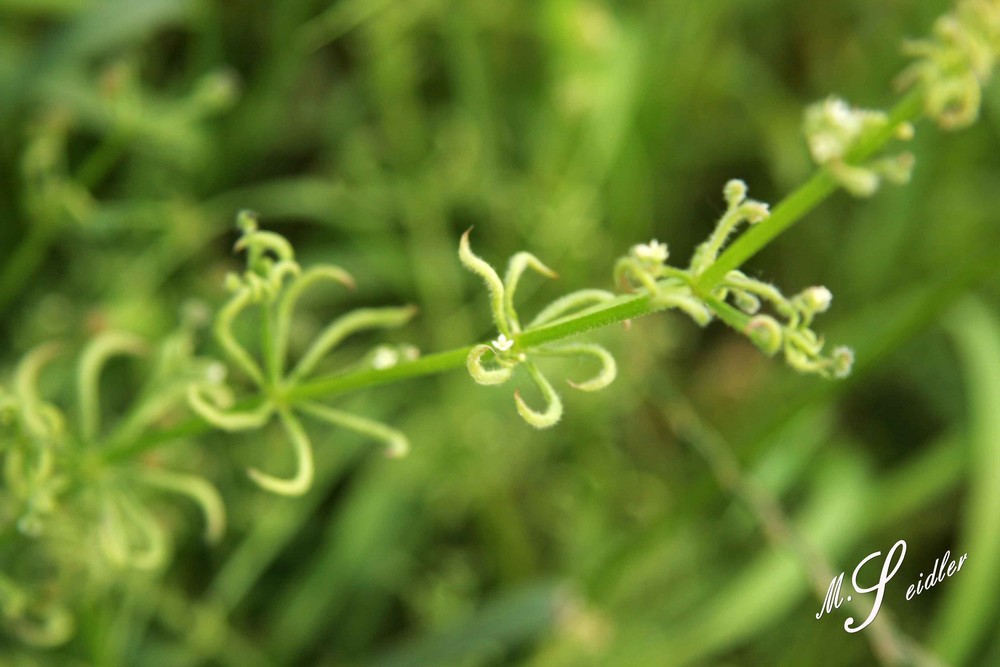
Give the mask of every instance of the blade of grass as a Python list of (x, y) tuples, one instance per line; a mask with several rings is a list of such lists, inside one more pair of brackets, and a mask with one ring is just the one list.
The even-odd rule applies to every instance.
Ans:
[(970, 422), (966, 466), (968, 485), (958, 543), (954, 547), (956, 557), (968, 552), (968, 563), (944, 591), (939, 615), (935, 621), (931, 636), (932, 643), (951, 664), (970, 664), (976, 651), (987, 636), (998, 611), (997, 589), (1000, 584), (1000, 531), (996, 522), (1000, 514), (1000, 370), (1000, 323), (994, 311), (978, 301), (968, 300), (962, 302), (945, 322), (954, 339), (967, 380), (967, 398)]

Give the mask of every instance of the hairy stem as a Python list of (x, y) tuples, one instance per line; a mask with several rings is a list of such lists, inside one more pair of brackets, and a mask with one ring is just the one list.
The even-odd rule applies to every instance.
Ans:
[[(723, 321), (737, 329), (743, 329), (747, 319), (745, 315), (711, 295), (711, 290), (719, 284), (730, 271), (738, 268), (838, 189), (838, 184), (825, 170), (821, 170), (775, 206), (769, 218), (751, 228), (725, 249), (715, 263), (700, 275), (693, 287)], [(408, 379), (431, 375), (464, 367), (471, 345), (447, 351), (432, 354), (385, 369), (363, 369), (302, 381), (287, 392), (283, 399), (290, 405)], [(573, 337), (594, 329), (610, 326), (667, 309), (670, 305), (654, 302), (646, 290), (601, 303), (552, 324), (533, 329), (514, 336), (515, 351), (528, 349)], [(900, 124), (918, 119), (922, 110), (922, 94), (916, 90), (903, 98), (889, 114), (889, 124), (866, 138), (849, 157), (851, 162), (867, 159), (895, 136)], [(105, 450), (104, 457), (109, 461), (127, 458), (170, 441), (193, 436), (209, 431), (212, 427), (202, 419), (196, 417), (175, 427), (148, 434), (131, 442), (114, 444)], [(252, 401), (236, 407), (251, 408), (257, 404)]]
[[(838, 182), (825, 170), (820, 170), (801, 186), (774, 207), (769, 218), (749, 229), (724, 250), (712, 266), (705, 270), (698, 279), (696, 288), (699, 295), (705, 295), (721, 282), (728, 272), (739, 267), (765, 247), (775, 238), (793, 225), (838, 189)], [(885, 126), (862, 141), (848, 156), (848, 163), (855, 163), (867, 159), (894, 137), (900, 125), (917, 119), (922, 114), (923, 92), (916, 88), (901, 100), (889, 113), (889, 121)]]

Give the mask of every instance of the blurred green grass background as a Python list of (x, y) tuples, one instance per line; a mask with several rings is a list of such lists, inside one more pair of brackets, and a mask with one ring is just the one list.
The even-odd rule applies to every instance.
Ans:
[[(917, 128), (914, 182), (861, 202), (839, 193), (744, 268), (793, 292), (814, 283), (829, 286), (836, 300), (818, 328), (858, 351), (857, 373), (841, 384), (796, 375), (717, 323), (704, 331), (677, 315), (658, 316), (594, 335), (620, 360), (619, 381), (599, 394), (568, 397), (563, 423), (539, 433), (516, 418), (508, 388), (480, 388), (461, 371), (359, 393), (340, 404), (402, 428), (414, 443), (409, 459), (387, 462), (357, 435), (316, 430), (317, 485), (305, 499), (275, 498), (256, 489), (242, 473), (246, 465), (288, 464), (274, 434), (206, 436), (169, 454), (220, 485), (232, 523), (221, 547), (200, 544), (197, 518), (187, 507), (162, 504), (162, 520), (177, 529), (175, 562), (161, 577), (125, 575), (114, 588), (95, 588), (77, 612), (78, 633), (62, 648), (34, 651), (5, 636), (0, 646), (10, 664), (682, 665), (854, 665), (874, 662), (871, 644), (843, 630), (843, 615), (815, 620), (819, 605), (799, 553), (768, 541), (757, 517), (715, 478), (697, 440), (707, 437), (734, 455), (749, 480), (779, 499), (786, 515), (837, 573), (905, 538), (908, 554), (880, 615), (949, 664), (999, 665), (1000, 322), (997, 310), (1000, 85), (991, 87), (978, 125), (946, 136), (925, 122)], [(812, 173), (799, 125), (805, 104), (836, 93), (863, 107), (890, 107), (903, 38), (924, 35), (948, 3), (937, 0), (863, 2), (622, 0), (379, 0), (244, 2), (234, 0), (0, 0), (0, 337), (0, 363), (7, 368), (38, 341), (56, 338), (80, 345), (99, 330), (123, 329), (162, 339), (190, 299), (218, 305), (225, 271), (235, 268), (233, 218), (244, 207), (295, 242), (302, 263), (333, 262), (353, 272), (360, 288), (339, 303), (319, 299), (307, 316), (321, 323), (349, 305), (415, 303), (421, 316), (389, 337), (435, 352), (491, 336), (486, 297), (456, 259), (457, 237), (472, 224), (477, 252), (495, 264), (527, 248), (560, 273), (558, 284), (524, 285), (529, 305), (580, 287), (611, 288), (611, 265), (632, 244), (658, 238), (681, 262), (712, 228), (726, 179), (743, 178), (755, 198), (774, 203)], [(947, 550), (970, 555), (963, 572), (907, 603), (901, 592)], [(11, 531), (4, 531), (3, 557), (18, 559)]]

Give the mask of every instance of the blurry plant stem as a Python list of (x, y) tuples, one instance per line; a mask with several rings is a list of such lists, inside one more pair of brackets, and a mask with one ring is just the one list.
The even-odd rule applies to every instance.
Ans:
[[(761, 526), (767, 539), (774, 547), (791, 551), (807, 572), (818, 600), (822, 603), (825, 599), (834, 573), (826, 558), (805, 539), (798, 532), (785, 514), (778, 500), (765, 488), (743, 473), (738, 460), (723, 437), (700, 419), (691, 404), (683, 397), (676, 395), (670, 397), (664, 410), (672, 431), (683, 441), (687, 443), (705, 460), (720, 486), (734, 495), (742, 502)], [(941, 667), (942, 663), (917, 642), (904, 634), (892, 622), (886, 613), (875, 618), (865, 635), (869, 640), (876, 658), (883, 666), (912, 665), (916, 667)], [(856, 601), (846, 602), (864, 619), (871, 613), (871, 603)]]
[(111, 171), (126, 151), (127, 145), (126, 138), (120, 130), (106, 137), (98, 147), (92, 151), (76, 172), (75, 180), (89, 191), (98, 185)]
[(36, 222), (28, 227), (26, 235), (9, 258), (4, 261), (3, 269), (0, 273), (0, 312), (4, 311), (23, 289), (25, 284), (30, 280), (40, 264), (44, 261), (46, 253), (58, 230), (58, 225), (53, 222)]
[[(769, 218), (751, 228), (725, 249), (715, 262), (690, 285), (691, 289), (710, 306), (721, 320), (739, 330), (746, 326), (749, 316), (710, 294), (728, 272), (742, 265), (838, 189), (838, 184), (825, 170), (821, 170), (775, 206)], [(306, 400), (322, 398), (402, 380), (430, 375), (465, 367), (466, 359), (471, 346), (425, 356), (384, 369), (368, 368), (305, 381), (290, 389), (283, 398), (291, 405)], [(552, 324), (523, 332), (515, 337), (514, 353), (661, 311), (671, 307), (651, 301), (647, 292), (638, 292), (596, 306)], [(851, 162), (869, 158), (895, 136), (899, 125), (916, 119), (921, 114), (922, 95), (915, 91), (905, 96), (891, 111), (885, 127), (865, 138), (849, 156)], [(114, 443), (104, 451), (108, 461), (124, 459), (167, 442), (212, 430), (212, 426), (197, 417), (180, 425), (147, 435), (132, 442)], [(255, 407), (251, 404), (239, 407)]]

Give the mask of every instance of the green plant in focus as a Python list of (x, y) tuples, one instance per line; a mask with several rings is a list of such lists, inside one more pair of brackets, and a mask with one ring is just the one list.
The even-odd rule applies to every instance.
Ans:
[[(16, 660), (42, 665), (50, 656), (96, 664), (630, 664), (693, 663), (733, 650), (732, 661), (766, 662), (765, 624), (851, 555), (850, 531), (882, 539), (885, 525), (850, 508), (886, 497), (886, 517), (904, 518), (961, 470), (947, 446), (883, 484), (873, 454), (853, 455), (863, 429), (839, 434), (823, 472), (800, 480), (811, 453), (789, 446), (751, 470), (752, 448), (734, 450), (698, 416), (684, 386), (656, 365), (662, 349), (616, 349), (611, 328), (675, 309), (703, 328), (719, 320), (789, 368), (792, 390), (827, 407), (835, 390), (811, 380), (848, 378), (856, 364), (854, 348), (827, 345), (816, 318), (830, 310), (834, 293), (810, 274), (805, 288), (786, 292), (745, 265), (837, 190), (862, 199), (915, 178), (915, 156), (896, 142), (914, 142), (923, 116), (949, 131), (970, 126), (991, 103), (988, 85), (1000, 50), (1000, 0), (964, 0), (934, 24), (932, 37), (905, 45), (913, 61), (896, 80), (904, 95), (890, 111), (862, 109), (832, 95), (806, 108), (801, 120), (812, 175), (773, 206), (751, 198), (745, 180), (726, 180), (718, 219), (685, 266), (671, 264), (674, 247), (631, 228), (620, 239), (587, 227), (585, 196), (552, 190), (567, 228), (559, 273), (605, 276), (522, 315), (534, 285), (524, 275), (559, 276), (531, 251), (514, 251), (503, 275), (473, 249), (466, 216), (521, 210), (508, 203), (535, 187), (492, 172), (481, 183), (463, 177), (497, 148), (456, 120), (433, 148), (420, 145), (422, 117), (399, 90), (437, 85), (392, 67), (393, 31), (414, 29), (433, 11), (458, 81), (488, 101), (475, 25), (508, 25), (500, 8), (414, 8), (411, 15), (369, 2), (341, 2), (310, 18), (309, 2), (274, 9), (275, 52), (246, 94), (255, 111), (232, 121), (233, 137), (211, 119), (236, 105), (237, 81), (229, 70), (201, 67), (162, 99), (143, 85), (138, 62), (111, 64), (96, 94), (74, 66), (55, 67), (37, 97), (52, 101), (19, 146), (27, 229), (0, 273), (0, 309), (16, 303), (52, 250), (121, 238), (127, 248), (101, 265), (122, 298), (99, 316), (73, 321), (87, 336), (73, 363), (68, 342), (46, 342), (53, 318), (76, 304), (41, 297), (23, 327), (5, 324), (27, 350), (0, 387), (0, 621)], [(309, 57), (346, 72), (359, 65), (325, 44), (362, 35), (385, 57), (364, 79), (392, 121), (383, 135), (364, 125), (326, 158), (364, 185), (332, 188), (321, 178), (269, 178), (260, 126), (285, 125), (294, 171), (316, 157), (280, 114), (282, 67), (310, 81)], [(599, 400), (578, 395), (580, 410), (553, 432), (574, 443), (607, 429), (595, 404), (655, 414), (661, 421), (639, 436), (629, 418), (621, 438), (657, 440), (667, 431), (692, 444), (778, 550), (792, 555), (809, 580), (747, 538), (719, 508), (696, 507), (704, 493), (680, 458), (642, 449), (616, 485), (594, 473), (623, 465), (601, 449), (520, 447), (522, 439), (556, 437), (510, 425), (487, 387), (529, 382), (536, 399), (513, 390), (515, 412), (534, 429), (550, 429), (565, 417), (558, 376), (581, 393), (605, 390)], [(884, 664), (937, 664), (935, 654), (958, 664), (1000, 656), (1000, 647), (985, 647), (986, 620), (964, 634), (960, 604), (950, 602), (939, 634), (917, 642), (919, 623), (887, 616), (867, 632), (873, 655)], [(266, 213), (239, 212), (234, 252), (245, 254), (245, 269), (221, 280), (229, 295), (215, 310), (189, 299), (177, 326), (157, 338), (125, 332), (117, 323), (133, 311), (145, 323), (161, 290), (215, 294), (219, 275), (214, 264), (202, 284), (193, 271), (215, 239), (209, 223), (246, 204)], [(867, 339), (865, 326), (835, 322), (835, 337), (867, 351), (891, 348), (988, 271), (969, 270), (917, 299), (895, 333)], [(582, 52), (626, 73), (638, 55), (627, 26), (584, 2), (573, 24)], [(793, 402), (769, 405), (758, 449), (808, 431), (830, 412)], [(596, 164), (613, 143), (614, 105), (627, 99), (624, 90), (591, 119), (571, 68), (559, 102), (607, 133), (579, 151)], [(317, 245), (296, 225), (332, 202), (358, 216), (346, 240)], [(754, 563), (738, 577), (694, 585), (675, 576), (687, 563), (725, 574), (728, 547), (750, 551)], [(719, 376), (703, 370), (703, 384), (729, 387), (729, 400), (753, 393), (756, 362), (740, 356)], [(628, 249), (607, 270), (573, 267), (576, 237)], [(486, 285), (490, 323), (477, 321), (448, 272), (464, 268)], [(223, 50), (226, 8), (205, 5), (203, 60)], [(304, 296), (349, 298), (363, 304), (318, 325)], [(981, 333), (955, 334), (965, 353), (988, 346), (989, 318), (972, 306), (959, 310)], [(335, 135), (367, 113), (360, 102), (341, 90), (343, 114), (321, 130)], [(980, 510), (968, 528), (987, 572), (993, 547)], [(352, 437), (382, 443), (390, 460), (414, 453), (407, 463), (370, 462)], [(266, 472), (258, 462), (290, 444), (290, 473)], [(381, 305), (378, 288), (411, 292), (421, 307)], [(379, 232), (402, 245), (386, 249), (362, 241), (380, 215), (391, 221)], [(184, 542), (192, 504), (210, 550)], [(525, 158), (546, 189), (561, 164)], [(374, 288), (358, 288), (346, 260), (369, 264)], [(817, 273), (824, 245), (790, 255)], [(802, 516), (784, 516), (782, 493), (805, 497)], [(540, 256), (556, 255), (560, 238), (538, 233)], [(66, 35), (65, 52), (86, 63), (86, 44)], [(446, 348), (424, 353), (392, 338), (421, 339)], [(473, 556), (455, 546), (470, 534), (486, 536)], [(583, 584), (579, 591), (543, 582), (550, 572)], [(147, 321), (154, 331), (179, 310), (166, 305)], [(569, 179), (618, 182), (578, 166)], [(175, 6), (132, 8), (139, 23)], [(671, 332), (674, 357), (684, 357), (688, 334)], [(452, 441), (472, 438), (483, 451), (457, 454)], [(975, 496), (984, 508), (994, 504), (983, 474)], [(522, 522), (522, 496), (545, 517)], [(979, 466), (989, 469), (988, 438), (980, 433)], [(420, 155), (439, 150), (443, 164), (424, 169)], [(701, 527), (701, 510), (718, 513), (720, 527)], [(989, 395), (989, 370), (979, 370), (975, 386)], [(661, 568), (676, 577), (645, 590)], [(506, 595), (509, 581), (539, 584)], [(440, 523), (423, 524), (421, 512), (439, 512)], [(971, 588), (957, 598), (980, 610)], [(455, 208), (455, 225), (432, 217)], [(429, 381), (455, 370), (455, 385)], [(495, 441), (510, 451), (487, 460)], [(653, 622), (628, 615), (648, 607)], [(252, 491), (299, 497), (294, 503)], [(333, 648), (316, 638), (337, 632)], [(382, 641), (413, 636), (388, 650)], [(608, 388), (627, 375), (630, 389)]]
[[(260, 430), (276, 413), (293, 447), (296, 464), (296, 473), (289, 479), (278, 478), (255, 469), (249, 469), (249, 476), (264, 489), (283, 495), (301, 495), (310, 488), (314, 474), (312, 447), (304, 427), (291, 408), (297, 407), (318, 420), (356, 431), (385, 442), (390, 456), (399, 458), (409, 450), (409, 443), (401, 433), (384, 425), (313, 402), (293, 406), (288, 396), (298, 383), (310, 374), (324, 357), (347, 337), (366, 329), (396, 328), (404, 324), (416, 313), (412, 308), (359, 309), (341, 316), (323, 329), (292, 369), (286, 370), (290, 331), (295, 307), (302, 293), (308, 288), (326, 283), (352, 288), (354, 279), (338, 266), (317, 266), (304, 271), (295, 261), (292, 246), (281, 235), (259, 230), (252, 213), (240, 213), (239, 225), (242, 235), (235, 248), (247, 252), (248, 269), (243, 276), (229, 275), (227, 285), (233, 296), (220, 311), (213, 330), (229, 361), (252, 381), (261, 393), (259, 405), (247, 410), (232, 410), (234, 399), (231, 391), (220, 383), (200, 383), (191, 385), (187, 395), (192, 409), (213, 426), (228, 431)], [(241, 313), (255, 303), (260, 309), (260, 341), (264, 363), (258, 363), (234, 335), (233, 324)]]

